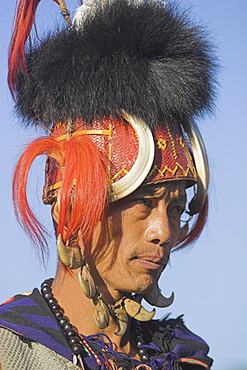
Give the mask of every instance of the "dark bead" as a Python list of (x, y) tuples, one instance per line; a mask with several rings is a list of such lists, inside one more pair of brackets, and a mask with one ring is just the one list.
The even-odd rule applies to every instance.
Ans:
[(64, 331), (70, 345), (75, 356), (79, 355), (83, 352), (83, 348), (81, 344), (80, 345), (80, 340), (78, 336), (78, 332), (76, 328), (70, 323), (68, 317), (64, 316), (64, 311), (58, 303), (58, 302), (54, 296), (53, 297), (51, 286), (53, 282), (54, 279), (48, 279), (50, 280), (45, 280), (43, 284), (41, 286), (41, 292), (46, 301), (53, 313), (57, 321), (60, 326)]
[(49, 286), (43, 286), (45, 287), (41, 287), (42, 294), (49, 293), (53, 292), (52, 291), (51, 287)]
[(78, 355), (82, 353), (83, 349), (81, 345), (79, 344), (75, 344), (73, 345), (72, 346), (72, 350), (75, 355)]
[(69, 337), (73, 337), (77, 335), (77, 332), (73, 329), (66, 331), (66, 336)]
[(51, 287), (52, 283), (54, 279), (48, 279), (46, 280), (42, 283), (41, 288), (46, 287), (44, 286)]
[(76, 344), (79, 344), (80, 342), (79, 338), (75, 336), (71, 336), (73, 337), (69, 337), (68, 339), (70, 346), (72, 346)]
[(76, 335), (78, 335), (78, 331), (76, 327), (74, 326), (72, 326), (72, 331), (73, 329), (76, 333)]
[(65, 323), (65, 325), (62, 326), (64, 327), (62, 327), (65, 332), (70, 331), (72, 329), (72, 325), (68, 322), (69, 323)]
[(53, 297), (51, 298), (47, 301), (47, 302), (50, 307), (58, 303), (56, 299)]
[(64, 309), (58, 305), (59, 308), (54, 310), (54, 315), (56, 311), (62, 312), (61, 313), (63, 316), (64, 314)]
[(136, 340), (143, 340), (143, 335), (144, 334), (140, 333), (136, 336)]
[(64, 316), (59, 320), (59, 325), (62, 327), (70, 321)]
[(48, 301), (49, 299), (53, 298), (53, 294), (51, 293), (46, 293), (43, 295), (46, 300)]
[(50, 306), (53, 312), (56, 311), (61, 310), (61, 309), (60, 305), (56, 304)]
[(141, 358), (141, 362), (142, 362), (146, 363), (150, 361), (150, 358), (147, 352), (146, 354), (144, 354), (140, 356)]
[(141, 348), (139, 351), (139, 353), (141, 356), (147, 354), (147, 350), (145, 348)]
[(63, 318), (63, 313), (60, 309), (59, 311), (55, 312), (54, 313), (55, 316), (58, 321), (62, 318)]
[(43, 289), (45, 287), (51, 287), (51, 285), (48, 281), (44, 281), (41, 285), (41, 289)]

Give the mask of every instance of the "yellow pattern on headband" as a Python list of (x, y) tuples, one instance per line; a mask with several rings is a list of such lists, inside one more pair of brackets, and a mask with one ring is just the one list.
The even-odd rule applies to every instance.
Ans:
[[(73, 136), (88, 135), (104, 135), (111, 136), (112, 134), (111, 128), (108, 130), (105, 129), (101, 130), (94, 129), (90, 130), (84, 130), (76, 131), (69, 136)], [(60, 141), (64, 140), (68, 137), (67, 134), (64, 134), (56, 138), (56, 140)]]

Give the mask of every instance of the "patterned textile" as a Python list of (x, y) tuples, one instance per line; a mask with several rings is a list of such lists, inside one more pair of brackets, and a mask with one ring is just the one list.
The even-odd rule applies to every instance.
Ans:
[[(94, 120), (93, 125), (82, 122), (74, 123), (73, 128), (72, 137), (79, 136), (87, 136), (102, 154), (106, 161), (108, 168), (108, 185), (112, 184), (120, 180), (130, 172), (136, 162), (137, 157), (140, 146), (136, 132), (130, 124), (122, 118), (109, 119), (105, 117), (101, 120)], [(197, 181), (198, 175), (190, 152), (190, 148), (180, 127), (178, 122), (174, 121), (172, 124), (166, 123), (160, 124), (154, 132), (155, 156), (151, 168), (144, 181), (144, 184), (149, 184), (171, 180), (186, 179), (191, 186)], [(62, 180), (64, 176), (64, 170), (54, 157), (48, 156), (46, 167), (46, 181), (43, 192), (43, 202), (46, 204), (52, 204), (57, 194), (58, 189), (62, 187)], [(50, 136), (58, 141), (63, 141), (69, 139), (66, 133), (68, 130), (67, 124), (59, 124), (55, 125)], [(76, 184), (76, 179), (73, 179), (73, 183)]]
[[(150, 363), (145, 365), (136, 360), (131, 359), (125, 355), (116, 353), (109, 347), (109, 351), (105, 351), (103, 336), (99, 335), (90, 337), (82, 336), (82, 340), (85, 348), (85, 355), (83, 355), (83, 361), (86, 369), (104, 370), (108, 369), (117, 370), (132, 369), (145, 370), (168, 370), (191, 369), (196, 370), (209, 369), (212, 364), (212, 360), (207, 356), (208, 346), (202, 339), (191, 332), (186, 328), (181, 317), (175, 319), (153, 320), (147, 323), (142, 323), (143, 332), (150, 355)], [(38, 289), (35, 289), (29, 296), (23, 295), (17, 295), (4, 304), (0, 306), (0, 327), (7, 329), (15, 334), (18, 339), (22, 338), (22, 342), (28, 341), (30, 353), (33, 351), (31, 343), (37, 349), (36, 343), (41, 343), (39, 351), (45, 346), (57, 354), (72, 362), (72, 352), (63, 332), (58, 325), (57, 322), (40, 293)], [(72, 369), (64, 359), (65, 366), (58, 369)], [(30, 364), (30, 367), (22, 367), (26, 370), (33, 369)], [(4, 344), (4, 340), (2, 346), (4, 349)]]
[(9, 330), (0, 327), (0, 362), (3, 370), (66, 370), (77, 370), (80, 369), (69, 360), (41, 344), (19, 335)]

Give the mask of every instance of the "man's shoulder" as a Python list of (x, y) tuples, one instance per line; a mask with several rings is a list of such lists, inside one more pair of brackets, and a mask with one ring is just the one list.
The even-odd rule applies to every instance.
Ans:
[(43, 299), (38, 289), (34, 287), (34, 290), (20, 294), (17, 294), (12, 297), (5, 302), (1, 303), (0, 306), (0, 314), (2, 314), (8, 312), (22, 313), (22, 311), (27, 309), (29, 307), (33, 309), (44, 306), (43, 303)]
[(29, 327), (33, 327), (42, 325), (45, 326), (49, 326), (49, 322), (54, 321), (51, 317), (51, 313), (45, 302), (38, 289), (35, 288), (32, 292), (22, 294), (18, 294), (14, 296), (7, 301), (0, 305), (0, 326), (5, 327), (14, 331), (21, 334), (26, 335), (25, 330), (22, 334), (22, 329)]
[(66, 339), (52, 313), (50, 309), (43, 298), (38, 289), (34, 289), (29, 295), (20, 294), (15, 296), (0, 306), (0, 327), (4, 328), (20, 337), (27, 338), (31, 341), (42, 344), (43, 346), (47, 347), (70, 360), (72, 357), (70, 348)]

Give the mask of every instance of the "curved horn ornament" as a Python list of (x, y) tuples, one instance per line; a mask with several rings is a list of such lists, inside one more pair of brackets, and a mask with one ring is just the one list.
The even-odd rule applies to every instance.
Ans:
[(89, 298), (93, 298), (96, 294), (96, 288), (95, 283), (91, 274), (89, 266), (86, 262), (81, 268), (79, 272), (78, 273), (78, 278), (80, 286), (84, 294)]
[(148, 311), (139, 303), (135, 301), (128, 298), (127, 297), (124, 301), (124, 306), (128, 315), (133, 318), (140, 321), (148, 321), (152, 319), (154, 317), (155, 313), (155, 309), (151, 310), (153, 311)]
[(188, 125), (185, 129), (190, 141), (192, 149), (196, 169), (198, 174), (197, 185), (197, 191), (195, 195), (191, 201), (189, 205), (190, 213), (191, 216), (199, 212), (203, 206), (207, 194), (209, 182), (209, 167), (207, 154), (203, 139), (199, 130), (194, 122), (190, 121)]
[(81, 254), (80, 249), (78, 246), (68, 246), (64, 244), (62, 238), (61, 234), (59, 234), (57, 238), (57, 248), (59, 256), (62, 262), (70, 269), (78, 269), (83, 263), (83, 258)]
[(158, 307), (167, 307), (171, 305), (173, 303), (174, 299), (174, 295), (173, 291), (171, 295), (168, 299), (164, 296), (162, 294), (157, 284), (156, 286), (151, 292), (144, 295), (143, 296), (144, 299), (151, 305)]
[(123, 300), (120, 300), (122, 301), (116, 303), (113, 308), (113, 311), (117, 319), (119, 330), (116, 332), (113, 333), (119, 336), (123, 336), (125, 333), (127, 329), (128, 323), (128, 317), (127, 313), (123, 304)]
[(107, 327), (109, 324), (110, 315), (109, 310), (102, 298), (98, 297), (94, 300), (94, 302), (96, 310), (96, 317), (95, 315), (93, 316), (94, 318), (95, 323), (99, 329), (103, 329)]
[(122, 116), (133, 128), (138, 138), (139, 146), (138, 155), (136, 160), (130, 171), (122, 178), (114, 183), (110, 187), (110, 201), (112, 202), (122, 198), (130, 194), (136, 190), (142, 183), (144, 181), (150, 170), (153, 162), (155, 151), (155, 146), (153, 136), (151, 131), (148, 125), (142, 120), (132, 115), (130, 115), (123, 111), (120, 112)]

